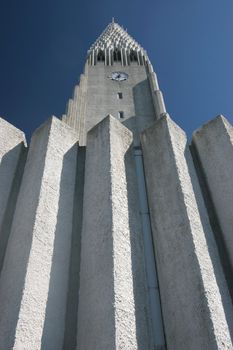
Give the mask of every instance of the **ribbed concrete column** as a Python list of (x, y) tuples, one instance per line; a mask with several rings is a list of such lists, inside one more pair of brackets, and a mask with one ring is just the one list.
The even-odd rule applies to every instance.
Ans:
[(166, 110), (164, 101), (162, 92), (160, 90), (156, 90), (152, 92), (152, 96), (154, 104), (156, 117), (157, 119), (161, 116), (166, 113)]
[(167, 116), (164, 116), (142, 134), (142, 142), (151, 218), (158, 272), (167, 344), (169, 350), (197, 350), (232, 349), (232, 344), (230, 334), (232, 330), (233, 313), (231, 301), (207, 215), (184, 132)]
[(151, 350), (148, 331), (147, 306), (147, 300), (141, 229), (138, 204), (135, 165), (131, 148), (132, 138), (132, 133), (113, 117), (108, 116), (88, 133), (85, 175), (83, 228), (82, 236), (79, 304), (77, 350), (93, 349), (97, 350), (132, 349)]
[(1, 270), (6, 247), (8, 239), (18, 193), (22, 173), (25, 161), (24, 160), (24, 155), (26, 155), (25, 148), (26, 143), (24, 133), (0, 117), (0, 270)]
[(77, 138), (73, 130), (64, 123), (53, 117), (39, 128), (33, 135), (23, 177), (5, 258), (0, 281), (0, 339), (1, 349), (23, 349), (27, 350), (40, 349), (58, 350), (62, 348), (65, 324), (65, 318), (72, 226), (73, 201), (76, 170), (77, 144)]
[(77, 102), (77, 115), (78, 119), (77, 126), (77, 130), (79, 137), (79, 143), (81, 146), (86, 145), (86, 137), (85, 122), (85, 118), (87, 94), (87, 88), (88, 70), (86, 65), (85, 73), (80, 76), (79, 94), (76, 104)]
[(147, 63), (148, 71), (149, 74), (148, 74), (150, 86), (152, 91), (159, 90), (159, 86), (156, 73), (154, 72), (153, 67), (151, 64), (152, 63)]
[(148, 74), (149, 80), (152, 96), (153, 104), (154, 106), (156, 119), (159, 119), (162, 115), (166, 113), (166, 109), (165, 105), (162, 91), (160, 91), (158, 82), (157, 77), (155, 73), (151, 64), (152, 63), (147, 63), (148, 70)]
[(232, 277), (233, 271), (233, 128), (223, 116), (218, 116), (218, 117), (206, 124), (195, 132), (193, 136), (193, 142), (199, 158), (208, 186), (222, 232), (222, 236), (224, 247), (228, 255)]

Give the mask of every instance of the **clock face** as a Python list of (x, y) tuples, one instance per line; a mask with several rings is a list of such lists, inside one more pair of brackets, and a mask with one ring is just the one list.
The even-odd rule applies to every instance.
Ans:
[(124, 72), (113, 72), (109, 78), (113, 80), (119, 81), (123, 81), (128, 79), (128, 74), (127, 74)]

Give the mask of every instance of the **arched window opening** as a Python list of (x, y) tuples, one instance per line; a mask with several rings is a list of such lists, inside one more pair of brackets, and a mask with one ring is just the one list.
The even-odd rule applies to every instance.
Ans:
[(114, 61), (121, 61), (121, 52), (119, 50), (115, 50), (113, 54), (113, 57)]
[(105, 61), (105, 56), (103, 51), (100, 51), (97, 56), (97, 61)]
[(130, 54), (130, 61), (133, 62), (137, 62), (138, 61), (137, 54), (135, 51), (131, 51)]

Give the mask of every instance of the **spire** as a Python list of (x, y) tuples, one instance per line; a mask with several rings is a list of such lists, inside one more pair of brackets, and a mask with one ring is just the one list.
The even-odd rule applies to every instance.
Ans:
[(147, 55), (144, 49), (128, 34), (127, 30), (124, 30), (120, 25), (116, 23), (114, 17), (113, 17), (111, 22), (105, 29), (90, 48), (88, 52), (88, 58), (92, 55), (97, 56), (101, 52), (105, 54), (107, 50), (109, 55), (110, 55), (117, 51), (125, 51), (127, 56), (133, 53), (136, 57), (141, 57), (141, 61), (143, 61), (143, 56), (146, 61), (148, 61)]

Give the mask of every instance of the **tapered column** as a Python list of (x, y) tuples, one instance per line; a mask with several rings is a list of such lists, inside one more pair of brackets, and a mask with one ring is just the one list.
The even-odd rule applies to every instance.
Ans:
[(79, 144), (81, 145), (85, 145), (86, 143), (86, 136), (85, 121), (85, 117), (87, 94), (87, 88), (88, 70), (86, 65), (85, 70), (85, 74), (81, 75), (80, 80), (79, 90), (79, 94), (77, 100), (77, 115), (78, 119), (77, 124), (77, 130), (79, 138)]
[(7, 243), (9, 235), (16, 202), (22, 173), (24, 165), (25, 147), (26, 143), (24, 133), (0, 117), (0, 270), (1, 270)]
[(211, 230), (206, 211), (184, 132), (167, 116), (164, 116), (142, 134), (142, 142), (151, 218), (158, 272), (167, 345), (169, 350), (197, 350), (232, 349), (232, 344), (230, 334), (232, 330), (233, 312), (230, 298), (220, 262), (213, 234)]
[(152, 63), (148, 63), (147, 65), (148, 69), (148, 74), (150, 86), (152, 93), (152, 98), (154, 106), (156, 119), (159, 119), (162, 115), (166, 113), (166, 109), (163, 96), (162, 91), (160, 91), (158, 82), (157, 77), (155, 73), (151, 64)]
[(223, 116), (218, 116), (218, 117), (206, 124), (195, 132), (193, 136), (193, 142), (198, 155), (210, 194), (221, 229), (221, 236), (219, 238), (224, 246), (225, 254), (229, 255), (228, 256), (231, 279), (233, 275), (233, 128)]
[(160, 90), (156, 90), (152, 92), (152, 96), (154, 104), (156, 117), (157, 119), (161, 117), (162, 115), (166, 113), (166, 110), (164, 101), (162, 92)]
[(3, 267), (0, 282), (0, 343), (2, 349), (41, 349), (58, 350), (62, 348), (65, 324), (65, 316), (71, 242), (73, 205), (76, 169), (77, 145), (77, 138), (73, 130), (64, 123), (53, 117), (39, 128), (33, 135), (23, 177)]
[(108, 116), (88, 133), (85, 175), (83, 227), (82, 237), (79, 305), (77, 350), (93, 349), (97, 350), (132, 349), (151, 349), (148, 326), (151, 322), (147, 317), (147, 306), (148, 300), (146, 288), (141, 229), (138, 204), (135, 165), (131, 148), (132, 138), (132, 133), (113, 117)]

